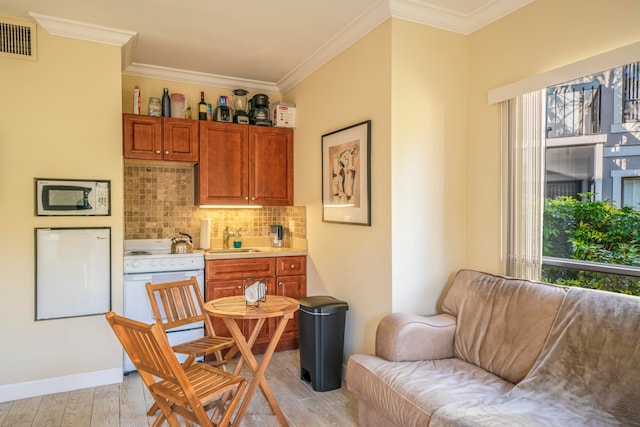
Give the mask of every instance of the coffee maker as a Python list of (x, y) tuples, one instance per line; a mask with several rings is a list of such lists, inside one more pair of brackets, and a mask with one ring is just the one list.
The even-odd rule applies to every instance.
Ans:
[(272, 123), (269, 117), (269, 99), (267, 95), (263, 94), (255, 94), (249, 101), (249, 115), (250, 123), (255, 125), (266, 126), (272, 126)]
[(283, 237), (283, 226), (281, 225), (271, 225), (270, 228), (271, 246), (276, 248), (280, 248), (282, 247)]

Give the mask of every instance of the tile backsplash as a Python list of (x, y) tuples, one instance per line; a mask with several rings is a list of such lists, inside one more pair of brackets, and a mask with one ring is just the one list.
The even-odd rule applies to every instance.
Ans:
[(268, 237), (270, 224), (281, 224), (286, 229), (293, 220), (295, 231), (289, 236), (306, 240), (306, 211), (304, 207), (265, 207), (258, 209), (202, 209), (194, 205), (194, 166), (143, 164), (132, 164), (126, 163), (124, 180), (125, 208), (125, 239), (171, 238), (177, 235), (178, 231), (193, 235), (195, 247), (199, 247), (201, 218), (211, 218), (211, 239), (222, 238), (223, 229), (228, 225), (234, 232), (239, 228), (243, 237)]

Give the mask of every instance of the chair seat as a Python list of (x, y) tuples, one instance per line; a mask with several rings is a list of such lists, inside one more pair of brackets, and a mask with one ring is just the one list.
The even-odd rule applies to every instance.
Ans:
[(217, 336), (205, 336), (205, 337), (179, 344), (172, 347), (175, 352), (183, 354), (188, 354), (194, 357), (200, 357), (219, 351), (233, 347), (235, 344), (234, 338)]
[[(243, 378), (202, 363), (194, 363), (185, 370), (186, 375), (200, 401), (205, 402), (209, 401), (222, 394), (235, 389), (244, 380)], [(155, 384), (151, 387), (154, 392), (173, 401), (177, 401), (181, 403), (185, 406), (188, 404), (188, 400), (180, 386), (172, 381), (163, 380)]]

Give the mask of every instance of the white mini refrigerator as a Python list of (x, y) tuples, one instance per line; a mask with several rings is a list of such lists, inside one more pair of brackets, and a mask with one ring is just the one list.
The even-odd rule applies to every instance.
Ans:
[(111, 231), (109, 227), (97, 228), (36, 228), (36, 320), (41, 320), (103, 314), (111, 310)]

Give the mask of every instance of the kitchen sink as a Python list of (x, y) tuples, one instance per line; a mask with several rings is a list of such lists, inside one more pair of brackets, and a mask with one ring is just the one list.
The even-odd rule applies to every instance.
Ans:
[(250, 248), (229, 248), (227, 249), (211, 249), (206, 251), (206, 253), (213, 253), (211, 254), (220, 253), (249, 253), (262, 252), (258, 249)]

